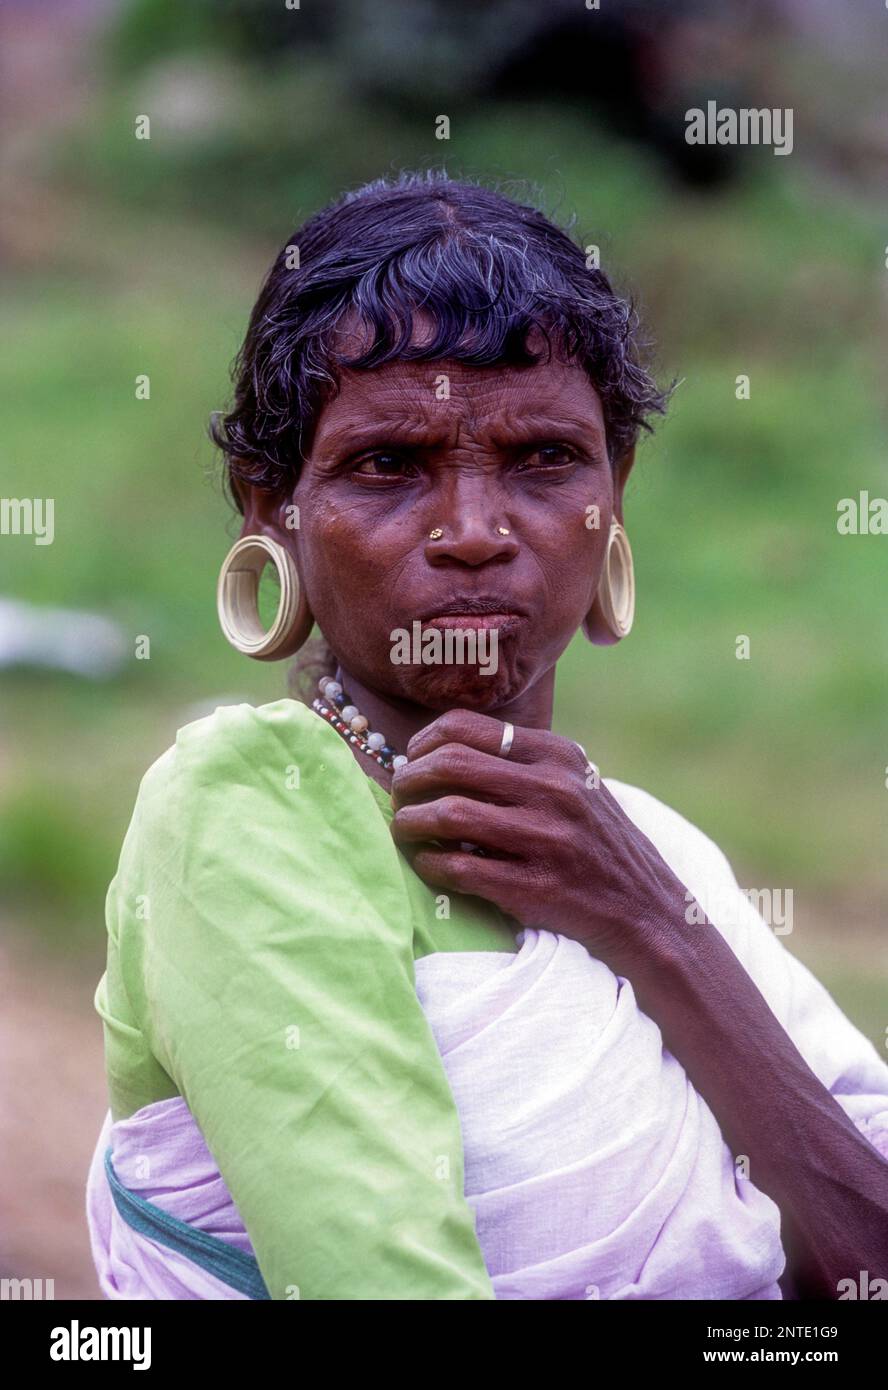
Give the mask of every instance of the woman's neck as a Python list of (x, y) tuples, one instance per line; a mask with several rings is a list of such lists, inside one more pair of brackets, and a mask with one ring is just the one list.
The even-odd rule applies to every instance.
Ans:
[[(417, 704), (369, 688), (342, 666), (338, 664), (335, 677), (350, 697), (352, 702), (368, 720), (370, 728), (383, 734), (388, 744), (398, 753), (404, 753), (410, 738), (422, 728), (434, 721), (438, 716), (435, 712)], [(521, 726), (547, 729), (551, 728), (555, 670), (554, 665), (517, 698), (509, 703), (489, 712), (495, 718)], [(361, 766), (386, 788), (390, 786), (391, 774), (368, 760), (363, 754), (356, 753)]]

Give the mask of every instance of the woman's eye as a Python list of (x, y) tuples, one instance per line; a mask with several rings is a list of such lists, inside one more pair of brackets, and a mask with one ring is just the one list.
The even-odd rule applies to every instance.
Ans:
[(557, 444), (538, 447), (526, 455), (522, 462), (521, 467), (544, 469), (553, 469), (565, 467), (576, 461), (576, 453), (568, 446)]
[(367, 456), (358, 462), (353, 471), (358, 476), (373, 478), (397, 478), (406, 476), (408, 471), (414, 467), (411, 461), (402, 455), (392, 452), (380, 452)]

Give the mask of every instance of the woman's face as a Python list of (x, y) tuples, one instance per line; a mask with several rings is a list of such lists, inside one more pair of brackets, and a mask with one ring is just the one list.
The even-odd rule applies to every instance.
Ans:
[[(299, 508), (299, 531), (274, 528), (275, 537), (292, 548), (317, 623), (343, 667), (367, 688), (440, 712), (456, 705), (491, 712), (523, 695), (559, 659), (592, 603), (601, 572), (611, 517), (621, 517), (622, 490), (633, 459), (628, 455), (615, 478), (607, 457), (600, 397), (580, 366), (556, 363), (522, 368), (482, 368), (443, 361), (391, 363), (370, 371), (344, 372), (339, 390), (320, 415), (308, 460), (292, 498)], [(467, 627), (459, 612), (496, 628), (496, 671), (485, 675), (480, 664), (398, 664), (393, 636), (447, 608), (452, 626)], [(478, 604), (489, 605), (491, 616), (478, 617)]]

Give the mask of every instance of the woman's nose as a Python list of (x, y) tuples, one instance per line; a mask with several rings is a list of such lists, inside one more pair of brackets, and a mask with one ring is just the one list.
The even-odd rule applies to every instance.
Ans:
[(468, 505), (460, 508), (443, 510), (426, 538), (426, 557), (431, 564), (445, 564), (453, 561), (476, 568), (493, 560), (507, 560), (517, 554), (519, 547), (512, 524), (503, 506)]

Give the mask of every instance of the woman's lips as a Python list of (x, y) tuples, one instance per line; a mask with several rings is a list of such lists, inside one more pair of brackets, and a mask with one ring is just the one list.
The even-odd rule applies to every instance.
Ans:
[(505, 613), (461, 614), (450, 614), (435, 616), (420, 620), (424, 627), (435, 627), (449, 629), (474, 629), (478, 630), (495, 629), (502, 631), (515, 626), (521, 621), (517, 613)]

